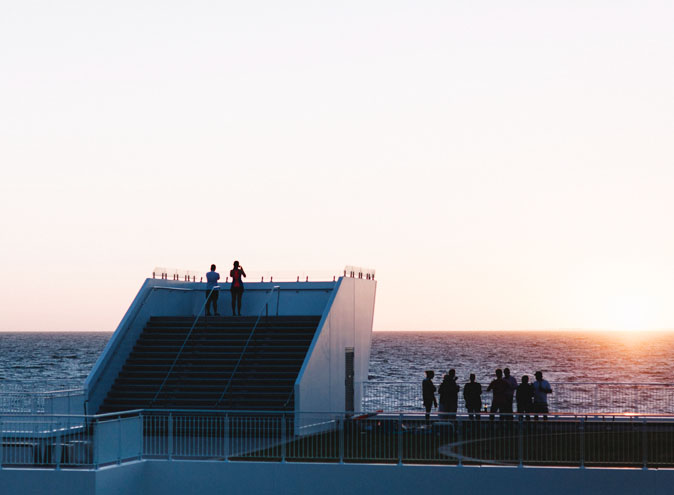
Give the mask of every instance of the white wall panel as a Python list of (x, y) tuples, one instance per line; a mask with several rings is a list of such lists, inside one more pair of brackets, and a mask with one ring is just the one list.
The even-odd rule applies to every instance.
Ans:
[[(295, 386), (295, 410), (302, 413), (298, 427), (311, 421), (306, 412), (324, 412), (343, 411), (345, 407), (345, 351), (347, 347), (354, 347), (355, 373), (354, 381), (358, 383), (367, 380), (376, 287), (376, 280), (341, 277), (335, 294), (327, 308)], [(361, 390), (357, 387), (354, 401), (358, 410), (361, 401)]]

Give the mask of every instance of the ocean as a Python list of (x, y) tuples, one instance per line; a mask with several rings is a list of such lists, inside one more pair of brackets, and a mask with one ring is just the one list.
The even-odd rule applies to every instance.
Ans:
[(644, 332), (516, 331), (490, 331), (486, 332), (375, 332), (373, 335), (369, 381), (421, 381), (425, 369), (435, 370), (437, 376), (452, 368), (456, 370), (459, 381), (467, 381), (470, 373), (475, 373), (479, 381), (484, 382), (492, 378), (496, 368), (509, 367), (513, 375), (519, 380), (522, 374), (528, 374), (532, 380), (535, 371), (541, 370), (550, 382), (601, 382), (670, 383), (674, 374), (674, 332)]
[[(674, 332), (653, 332), (631, 333), (609, 332), (492, 331), (488, 332), (377, 332), (373, 332), (369, 372), (369, 382), (420, 382), (426, 369), (436, 371), (437, 380), (451, 368), (455, 368), (460, 383), (468, 380), (469, 373), (475, 373), (479, 381), (489, 382), (496, 368), (509, 367), (518, 381), (523, 374), (531, 375), (539, 369), (550, 382), (603, 382), (670, 383), (674, 374)], [(100, 332), (1, 332), (0, 337), (0, 384), (38, 383), (46, 386), (55, 384), (73, 386), (82, 384), (112, 334)]]

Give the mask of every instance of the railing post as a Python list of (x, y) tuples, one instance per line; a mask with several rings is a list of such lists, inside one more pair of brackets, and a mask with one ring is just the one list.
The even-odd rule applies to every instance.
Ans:
[(121, 420), (121, 416), (118, 415), (117, 419), (118, 429), (118, 439), (117, 460), (117, 464), (121, 464), (122, 450), (122, 435)]
[[(57, 433), (55, 437), (55, 442), (54, 449), (52, 454), (55, 458), (55, 465), (56, 470), (60, 470), (61, 459), (62, 439), (62, 433), (60, 427), (60, 423), (56, 423), (56, 429)], [(0, 442), (0, 449), (2, 448), (2, 444)]]
[(584, 416), (580, 418), (580, 423), (579, 427), (580, 431), (580, 460), (579, 458), (580, 464), (579, 466), (582, 470), (585, 466), (584, 465), (585, 437), (585, 423), (586, 417)]
[(339, 460), (340, 464), (344, 464), (344, 459), (345, 441), (344, 437), (345, 433), (345, 428), (344, 417), (341, 417), (338, 419), (339, 423)]
[(276, 313), (277, 318), (279, 315), (280, 297), (280, 287), (277, 291), (277, 298)]
[(519, 415), (518, 420), (518, 463), (519, 467), (523, 467), (523, 448), (524, 440), (523, 441), (524, 415)]
[(168, 432), (168, 440), (167, 451), (168, 459), (171, 460), (173, 456), (174, 447), (173, 436), (173, 418), (172, 413), (169, 413), (168, 420), (168, 426), (167, 424)]
[(286, 415), (284, 412), (282, 416), (281, 433), (282, 438), (281, 443), (282, 449), (281, 462), (284, 463), (286, 462)]
[(457, 436), (458, 458), (458, 467), (463, 467), (462, 460), (463, 454), (462, 433), (461, 428), (462, 426), (460, 416), (456, 415), (457, 420), (456, 425)]
[(228, 413), (225, 414), (224, 423), (224, 458), (225, 462), (229, 462), (230, 438), (229, 431), (230, 433), (230, 428), (229, 417)]
[(643, 454), (643, 469), (648, 469), (648, 456), (647, 433), (647, 422), (646, 418), (643, 418), (642, 436)]
[(142, 460), (143, 457), (145, 444), (144, 439), (144, 417), (142, 412), (140, 412), (139, 415), (139, 440), (140, 438), (139, 447), (139, 451), (138, 460)]
[(403, 430), (402, 426), (403, 418), (403, 413), (399, 413), (397, 433), (398, 433), (398, 465), (403, 465)]
[(98, 430), (99, 429), (98, 424), (98, 420), (94, 419), (93, 426), (93, 461), (94, 469), (98, 469), (99, 465), (99, 454), (100, 447), (99, 447)]

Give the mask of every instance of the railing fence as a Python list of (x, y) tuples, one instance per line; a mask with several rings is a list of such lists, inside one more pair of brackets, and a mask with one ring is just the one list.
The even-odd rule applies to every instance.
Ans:
[[(548, 395), (548, 402), (551, 410), (559, 412), (576, 413), (607, 413), (662, 414), (674, 414), (674, 384), (604, 383), (590, 382), (567, 383), (550, 383), (554, 393)], [(397, 382), (369, 382), (360, 382), (362, 389), (362, 409), (366, 411), (423, 411), (421, 383)], [(489, 381), (482, 384), (482, 410), (489, 409), (492, 393), (486, 391)], [(458, 412), (466, 412), (463, 394), (464, 383), (460, 385)]]
[(466, 415), (425, 418), (423, 413), (403, 413), (383, 415), (335, 413), (293, 413), (279, 412), (163, 411), (147, 410), (94, 416), (38, 415), (0, 415), (0, 466), (97, 469), (102, 466), (138, 459), (180, 459), (222, 461), (375, 463), (404, 464), (486, 465), (594, 467), (611, 466), (646, 468), (674, 468), (674, 416), (588, 415), (549, 414), (546, 419), (523, 415), (504, 415), (491, 419), (489, 414), (483, 414), (481, 419), (472, 419)]

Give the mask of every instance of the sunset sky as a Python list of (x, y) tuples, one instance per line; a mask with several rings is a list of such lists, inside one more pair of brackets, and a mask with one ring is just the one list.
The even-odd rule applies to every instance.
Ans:
[(306, 273), (320, 279), (353, 264), (377, 269), (376, 330), (562, 329), (573, 328), (634, 329), (674, 328), (674, 9), (671, 1), (424, 1), (273, 2), (24, 0), (4, 3), (0, 20), (0, 245), (3, 283), (0, 289), (0, 330), (114, 330), (144, 279), (156, 265), (205, 271), (214, 262), (225, 272), (236, 258), (252, 273)]

